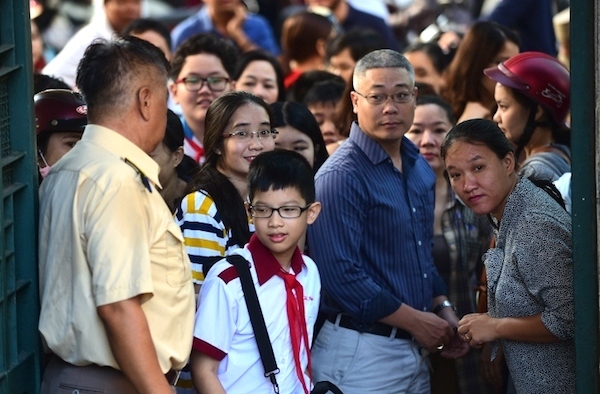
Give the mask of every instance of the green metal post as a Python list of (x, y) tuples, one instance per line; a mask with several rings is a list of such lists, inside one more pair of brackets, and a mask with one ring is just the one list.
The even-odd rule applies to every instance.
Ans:
[(596, 110), (599, 80), (596, 60), (598, 55), (597, 0), (571, 0), (571, 59), (572, 155), (573, 239), (575, 315), (575, 333), (577, 377), (577, 394), (597, 393), (599, 380), (599, 350), (598, 345), (599, 323), (597, 245), (597, 220), (598, 216), (597, 181), (598, 170), (596, 160), (598, 125), (598, 114)]

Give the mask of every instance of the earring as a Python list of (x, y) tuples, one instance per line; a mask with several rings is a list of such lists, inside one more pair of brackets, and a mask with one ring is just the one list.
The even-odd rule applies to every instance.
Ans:
[(217, 155), (221, 155), (221, 150), (216, 149), (215, 152)]

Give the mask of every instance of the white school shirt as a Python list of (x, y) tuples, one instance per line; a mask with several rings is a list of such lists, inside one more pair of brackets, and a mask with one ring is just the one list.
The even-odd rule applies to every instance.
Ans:
[[(264, 376), (264, 369), (261, 361), (240, 282), (236, 269), (223, 259), (211, 268), (200, 291), (194, 331), (194, 348), (199, 351), (221, 361), (218, 368), (218, 377), (227, 394), (272, 393), (273, 387), (269, 379)], [(296, 372), (287, 315), (286, 303), (287, 295), (283, 278), (273, 274), (281, 268), (274, 258), (254, 235), (246, 246), (234, 252), (249, 261), (251, 274), (257, 293), (280, 373), (276, 377), (281, 393), (305, 394)], [(295, 256), (297, 264), (292, 260), (292, 267), (301, 270), (295, 277), (303, 285), (305, 313), (309, 342), (312, 342), (313, 330), (319, 307), (321, 283), (317, 267), (313, 260), (303, 255), (297, 248)], [(301, 343), (301, 363), (303, 371), (306, 371), (308, 362), (305, 345)], [(311, 388), (311, 383), (306, 372), (304, 375), (307, 387)], [(266, 253), (270, 256), (277, 266), (273, 266)], [(259, 261), (258, 274), (254, 259)]]

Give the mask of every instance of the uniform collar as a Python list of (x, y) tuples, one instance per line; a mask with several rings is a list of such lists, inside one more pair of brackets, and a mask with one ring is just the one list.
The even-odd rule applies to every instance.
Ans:
[(108, 128), (93, 124), (88, 124), (86, 127), (82, 137), (82, 141), (89, 141), (99, 145), (117, 156), (122, 160), (129, 164), (143, 176), (147, 177), (151, 182), (161, 188), (158, 176), (160, 170), (158, 164), (147, 154), (132, 142), (120, 134)]
[[(268, 281), (271, 277), (277, 274), (282, 268), (279, 263), (268, 248), (262, 244), (258, 237), (254, 234), (251, 238), (248, 244), (248, 250), (251, 252), (257, 274), (259, 285), (261, 285)], [(296, 247), (291, 260), (291, 267), (296, 276), (302, 269), (303, 262), (302, 255), (298, 247)]]

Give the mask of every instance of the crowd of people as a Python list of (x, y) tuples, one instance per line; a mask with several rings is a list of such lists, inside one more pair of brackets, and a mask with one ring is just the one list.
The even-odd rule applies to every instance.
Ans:
[[(52, 30), (46, 16), (32, 19), (36, 128), (40, 191), (39, 259), (41, 306), (39, 329), (47, 355), (41, 393), (93, 390), (111, 393), (317, 393), (322, 386), (348, 393), (573, 393), (575, 385), (570, 199), (570, 78), (552, 28), (552, 2), (500, 0), (487, 17), (476, 14), (482, 2), (459, 2), (442, 8), (417, 0), (408, 5), (389, 4), (383, 16), (348, 0), (310, 0), (277, 4), (277, 18), (239, 0), (207, 0), (171, 24), (141, 16), (146, 5), (142, 0), (104, 0), (94, 8), (94, 17), (50, 56), (41, 42)], [(269, 336), (260, 344), (253, 296)], [(438, 31), (428, 40), (424, 20), (431, 20)], [(264, 347), (273, 354), (277, 365), (268, 371)], [(253, 292), (243, 283), (248, 273)]]

